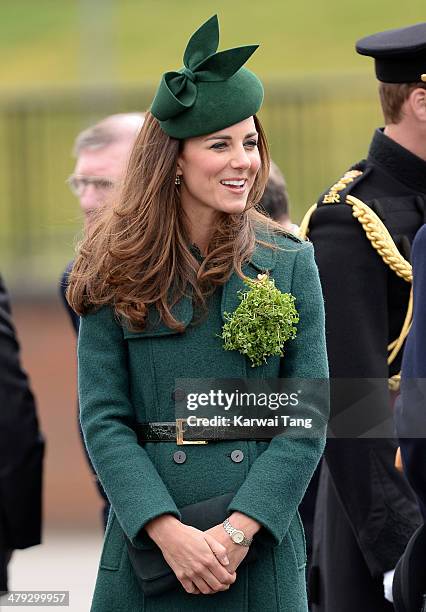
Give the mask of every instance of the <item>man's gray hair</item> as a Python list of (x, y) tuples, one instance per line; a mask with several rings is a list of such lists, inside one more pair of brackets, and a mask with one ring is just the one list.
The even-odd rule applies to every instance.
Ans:
[(100, 149), (122, 140), (136, 138), (144, 122), (145, 117), (144, 113), (138, 113), (124, 113), (111, 115), (81, 132), (76, 138), (73, 149), (73, 155), (77, 158), (83, 150), (89, 149), (93, 150)]

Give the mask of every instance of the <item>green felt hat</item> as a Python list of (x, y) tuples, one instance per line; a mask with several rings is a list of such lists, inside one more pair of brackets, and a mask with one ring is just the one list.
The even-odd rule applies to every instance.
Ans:
[(256, 75), (242, 66), (258, 47), (258, 45), (244, 46), (217, 52), (219, 41), (219, 26), (217, 16), (215, 15), (207, 21), (191, 36), (184, 54), (184, 67), (179, 70), (163, 74), (151, 107), (151, 112), (159, 121), (164, 132), (173, 138), (182, 139), (212, 133), (239, 122), (255, 114), (259, 109), (263, 100), (263, 86)]

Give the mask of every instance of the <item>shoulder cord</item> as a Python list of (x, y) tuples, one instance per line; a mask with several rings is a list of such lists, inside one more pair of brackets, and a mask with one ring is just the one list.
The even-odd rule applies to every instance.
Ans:
[[(344, 202), (352, 207), (352, 214), (361, 224), (373, 248), (378, 252), (385, 264), (389, 266), (396, 274), (407, 282), (412, 283), (412, 266), (399, 252), (389, 232), (383, 222), (369, 206), (354, 196), (348, 195)], [(413, 294), (411, 288), (405, 319), (399, 337), (389, 344), (387, 348), (389, 354), (387, 361), (388, 365), (392, 364), (399, 352), (408, 334), (412, 322), (413, 300)], [(315, 204), (308, 209), (301, 223), (299, 234), (300, 238), (306, 238), (309, 228), (310, 218), (318, 206)], [(400, 373), (389, 378), (389, 390), (396, 391), (400, 388)]]
[(312, 214), (314, 213), (317, 208), (317, 204), (315, 203), (308, 209), (303, 218), (300, 224), (299, 229), (298, 236), (303, 240), (307, 238), (307, 235), (309, 231), (309, 225)]

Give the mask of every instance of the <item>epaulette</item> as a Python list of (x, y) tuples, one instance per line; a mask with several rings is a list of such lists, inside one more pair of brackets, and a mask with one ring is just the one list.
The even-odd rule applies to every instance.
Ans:
[(371, 170), (371, 167), (367, 167), (365, 159), (352, 167), (318, 199), (318, 206), (333, 204), (338, 204), (345, 203), (346, 197), (358, 183), (365, 179)]
[[(318, 203), (309, 208), (301, 222), (299, 234), (301, 238), (306, 238), (309, 232), (309, 225), (312, 216), (318, 208), (334, 204), (344, 204), (351, 207), (353, 216), (361, 225), (369, 242), (386, 265), (398, 276), (412, 285), (412, 267), (409, 261), (401, 253), (396, 246), (395, 242), (384, 223), (384, 212), (378, 201), (374, 201), (369, 205), (351, 194), (350, 191), (371, 172), (371, 167), (366, 167), (364, 161), (353, 167), (319, 199)], [(411, 325), (413, 304), (413, 294), (411, 290), (405, 319), (398, 337), (388, 345), (388, 353), (387, 364), (391, 365), (400, 351), (407, 336)], [(389, 378), (389, 389), (396, 391), (399, 387), (400, 373)]]

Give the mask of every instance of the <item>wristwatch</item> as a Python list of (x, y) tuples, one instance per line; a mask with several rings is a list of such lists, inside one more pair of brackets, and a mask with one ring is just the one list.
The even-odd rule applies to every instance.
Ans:
[(249, 547), (254, 539), (252, 538), (246, 538), (243, 531), (235, 528), (231, 525), (228, 519), (224, 519), (223, 526), (226, 532), (231, 538), (234, 543), (242, 546)]

